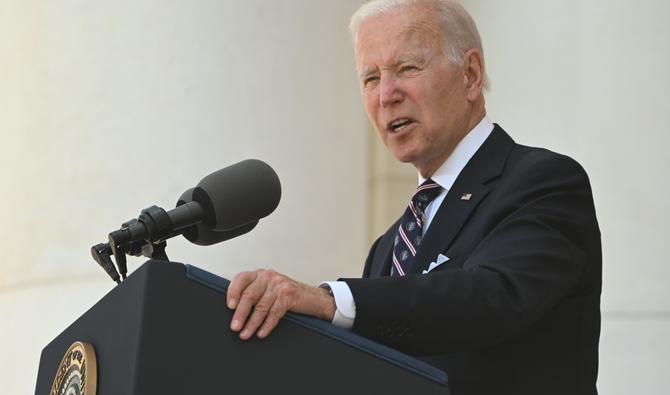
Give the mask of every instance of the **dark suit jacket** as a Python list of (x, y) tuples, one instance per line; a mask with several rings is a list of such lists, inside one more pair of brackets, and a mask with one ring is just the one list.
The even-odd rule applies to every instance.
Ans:
[[(452, 394), (577, 395), (595, 394), (600, 326), (601, 260), (600, 236), (588, 177), (579, 164), (570, 158), (546, 150), (518, 145), (498, 125), (459, 175), (434, 218), (415, 258), (412, 273), (405, 277), (388, 277), (393, 243), (398, 221), (372, 245), (362, 279), (344, 279), (352, 290), (357, 310), (353, 331), (425, 360), (447, 372)], [(421, 274), (441, 252), (451, 259), (426, 275)], [(469, 200), (460, 199), (465, 194), (473, 194)]]

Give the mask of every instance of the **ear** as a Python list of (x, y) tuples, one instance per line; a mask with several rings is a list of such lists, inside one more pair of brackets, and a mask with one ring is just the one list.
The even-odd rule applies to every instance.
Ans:
[(466, 95), (468, 100), (473, 102), (477, 100), (482, 94), (484, 82), (484, 63), (482, 53), (477, 49), (470, 49), (465, 54), (463, 60), (463, 69), (465, 84)]

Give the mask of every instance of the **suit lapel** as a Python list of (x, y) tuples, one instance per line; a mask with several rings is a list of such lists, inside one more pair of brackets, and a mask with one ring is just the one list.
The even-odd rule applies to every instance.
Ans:
[(429, 267), (430, 262), (434, 261), (439, 254), (447, 250), (477, 207), (484, 199), (490, 191), (488, 183), (502, 174), (504, 166), (514, 144), (513, 140), (497, 124), (491, 134), (485, 141), (458, 176), (435, 216), (416, 255), (411, 272), (415, 274), (420, 274)]
[(390, 272), (391, 258), (395, 235), (396, 232), (400, 223), (398, 219), (387, 231), (380, 242), (375, 252), (370, 273), (370, 277), (373, 278), (388, 276)]
[[(435, 261), (438, 255), (446, 251), (451, 244), (458, 233), (479, 204), (489, 192), (489, 188), (480, 184), (473, 182), (464, 182), (456, 188), (456, 184), (452, 187), (444, 200), (430, 226), (418, 251), (411, 269), (411, 273), (416, 274), (420, 274), (424, 270), (428, 269), (430, 262)], [(462, 200), (461, 197), (465, 194), (471, 195), (470, 200)]]
[[(501, 175), (506, 161), (515, 143), (512, 139), (500, 126), (496, 125), (494, 130), (471, 159), (459, 175), (436, 214), (414, 260), (411, 273), (416, 274), (422, 273), (437, 256), (447, 250), (459, 232), (478, 206), (491, 190), (486, 184)], [(394, 238), (400, 219), (385, 233), (374, 255), (370, 276), (375, 277), (387, 276), (390, 272), (391, 258)]]

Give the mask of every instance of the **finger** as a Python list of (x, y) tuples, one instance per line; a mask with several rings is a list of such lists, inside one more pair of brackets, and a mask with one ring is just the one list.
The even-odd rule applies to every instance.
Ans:
[(265, 320), (260, 328), (257, 333), (258, 337), (262, 339), (266, 337), (271, 333), (288, 310), (285, 303), (281, 299), (276, 299), (275, 302), (266, 317)]
[(255, 305), (251, 314), (245, 325), (244, 329), (240, 334), (240, 339), (246, 340), (252, 337), (258, 328), (265, 320), (271, 308), (275, 304), (276, 298), (276, 294), (269, 289), (266, 289), (265, 293)]
[(241, 272), (236, 275), (235, 276), (229, 285), (227, 292), (227, 304), (230, 309), (235, 309), (243, 291), (256, 279), (256, 273), (252, 272), (244, 271), (246, 272)]
[(266, 286), (261, 281), (257, 280), (246, 287), (242, 292), (231, 322), (231, 329), (236, 332), (241, 330), (244, 326), (254, 306), (264, 293)]

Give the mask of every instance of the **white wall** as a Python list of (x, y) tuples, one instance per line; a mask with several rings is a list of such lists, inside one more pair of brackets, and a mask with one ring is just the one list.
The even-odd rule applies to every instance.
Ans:
[(667, 173), (670, 169), (668, 126), (670, 122), (670, 24), (670, 3), (662, 0), (582, 0), (578, 1), (510, 0), (499, 2), (469, 0), (465, 2), (481, 29), (493, 89), (487, 98), (490, 118), (503, 125), (519, 143), (542, 146), (573, 156), (585, 167), (591, 178), (602, 235), (604, 260), (603, 320), (599, 385), (601, 394), (667, 394), (665, 371), (670, 364), (670, 288), (667, 283), (670, 273), (665, 245), (670, 214), (666, 204), (670, 189)]
[[(107, 233), (152, 204), (172, 208), (180, 194), (210, 172), (252, 156), (268, 161), (280, 175), (284, 191), (280, 207), (247, 236), (208, 248), (194, 246), (182, 239), (168, 242), (168, 255), (174, 260), (187, 261), (227, 277), (245, 268), (272, 267), (308, 282), (359, 274), (367, 251), (366, 180), (367, 129), (360, 101), (351, 48), (346, 25), (359, 1), (265, 0), (225, 1), (97, 1), (21, 1), (0, 2), (0, 226), (0, 380), (6, 393), (29, 393), (33, 392), (40, 349), (114, 285), (90, 258), (89, 247), (105, 240)], [(135, 269), (143, 260), (131, 259), (129, 268)]]

